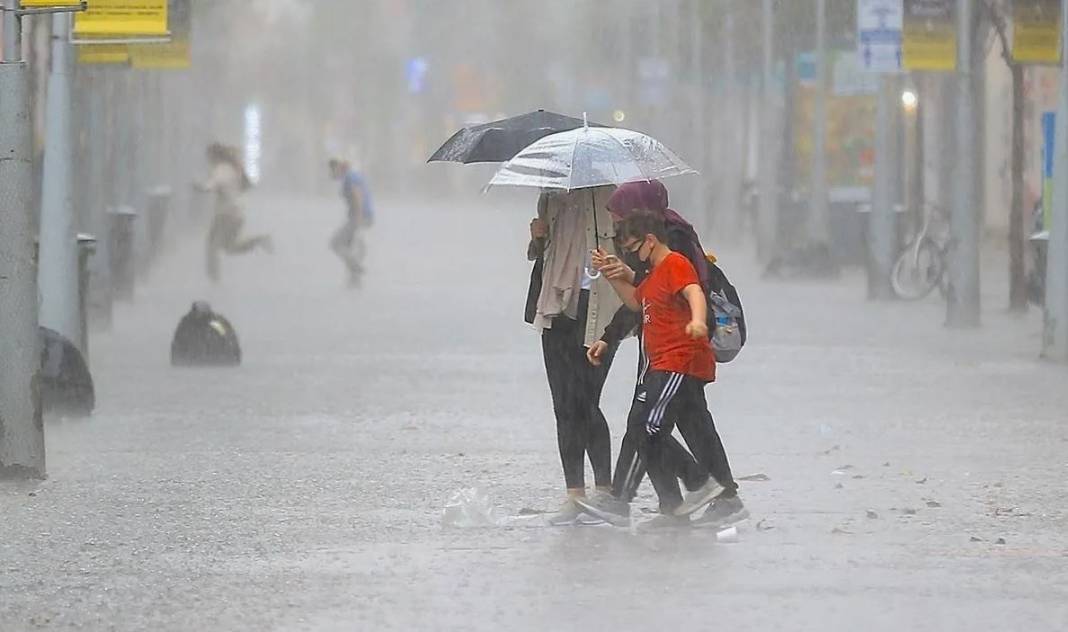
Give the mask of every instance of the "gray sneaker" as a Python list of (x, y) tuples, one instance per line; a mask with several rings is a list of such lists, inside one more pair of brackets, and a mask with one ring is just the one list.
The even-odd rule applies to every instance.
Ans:
[(638, 531), (643, 532), (656, 532), (674, 529), (687, 529), (692, 525), (689, 516), (680, 516), (669, 514), (660, 514), (655, 517), (638, 525)]
[(707, 482), (698, 489), (686, 494), (682, 504), (674, 511), (674, 515), (679, 516), (689, 516), (709, 504), (724, 491), (724, 488), (713, 479), (709, 478)]
[(548, 515), (548, 523), (553, 526), (567, 526), (574, 525), (583, 511), (575, 502), (573, 498), (568, 498), (555, 513)]
[(593, 496), (576, 498), (575, 501), (586, 513), (618, 527), (630, 527), (630, 504), (621, 500), (606, 492), (597, 492)]
[(698, 527), (723, 528), (737, 523), (749, 518), (750, 514), (738, 496), (726, 498), (721, 496), (715, 499), (705, 513), (694, 521), (694, 526)]
[(602, 524), (606, 521), (595, 516), (589, 515), (576, 502), (577, 499), (569, 498), (561, 507), (557, 512), (549, 515), (548, 522), (551, 526), (570, 526), (577, 525), (586, 526)]

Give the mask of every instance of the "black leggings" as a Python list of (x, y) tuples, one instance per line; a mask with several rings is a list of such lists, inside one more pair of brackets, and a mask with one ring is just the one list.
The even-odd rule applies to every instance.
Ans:
[(604, 354), (601, 366), (595, 367), (588, 362), (583, 341), (585, 318), (584, 309), (580, 309), (578, 321), (561, 316), (554, 319), (552, 328), (543, 331), (542, 343), (545, 366), (556, 418), (558, 445), (567, 489), (585, 488), (585, 454), (589, 456), (596, 486), (608, 488), (611, 484), (611, 440), (608, 424), (599, 406), (600, 397), (616, 348), (612, 347)]

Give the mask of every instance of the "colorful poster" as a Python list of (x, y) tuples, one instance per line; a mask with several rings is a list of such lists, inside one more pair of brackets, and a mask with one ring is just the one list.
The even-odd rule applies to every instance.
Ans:
[(1059, 64), (1061, 56), (1061, 0), (1014, 0), (1013, 9), (1013, 38), (1012, 53), (1014, 61), (1021, 64)]
[(1042, 116), (1042, 166), (1042, 198), (1044, 226), (1048, 228), (1051, 224), (1053, 181), (1055, 126), (1055, 112), (1044, 112)]
[(906, 69), (911, 70), (938, 71), (954, 71), (956, 67), (957, 50), (956, 39), (956, 0), (904, 0), (903, 55), (903, 62)]
[(165, 37), (169, 35), (168, 24), (168, 0), (89, 0), (87, 11), (75, 14), (73, 34), (76, 39), (95, 39), (154, 37)]
[[(832, 202), (862, 202), (870, 200), (870, 192), (874, 179), (874, 124), (876, 113), (875, 83), (868, 80), (876, 76), (861, 69), (855, 50), (842, 50), (830, 52), (832, 84), (827, 101), (827, 156), (829, 195)], [(795, 115), (795, 135), (793, 144), (796, 158), (797, 182), (806, 184), (811, 181), (811, 166), (813, 146), (815, 83), (809, 82), (798, 87)]]

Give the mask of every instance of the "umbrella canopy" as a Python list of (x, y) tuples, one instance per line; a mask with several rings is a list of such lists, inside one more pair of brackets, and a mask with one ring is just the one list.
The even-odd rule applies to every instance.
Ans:
[(524, 148), (543, 137), (560, 132), (583, 127), (584, 120), (543, 110), (461, 129), (448, 140), (429, 158), (428, 162), (441, 161), (461, 162), (465, 164), (483, 162), (503, 162), (511, 159)]
[(642, 133), (618, 128), (588, 128), (584, 127), (545, 137), (528, 146), (501, 167), (490, 181), (489, 186), (521, 186), (570, 190), (605, 185), (664, 178), (697, 172), (681, 160), (674, 152), (658, 141)]

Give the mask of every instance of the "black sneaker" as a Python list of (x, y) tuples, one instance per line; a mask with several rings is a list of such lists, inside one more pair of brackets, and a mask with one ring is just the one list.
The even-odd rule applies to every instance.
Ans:
[(721, 496), (716, 498), (702, 516), (694, 520), (694, 527), (721, 528), (735, 524), (749, 518), (750, 514), (738, 496), (734, 496), (727, 498)]
[(587, 513), (618, 527), (629, 527), (631, 522), (630, 517), (630, 504), (606, 492), (599, 492), (591, 496), (574, 498), (575, 503)]

